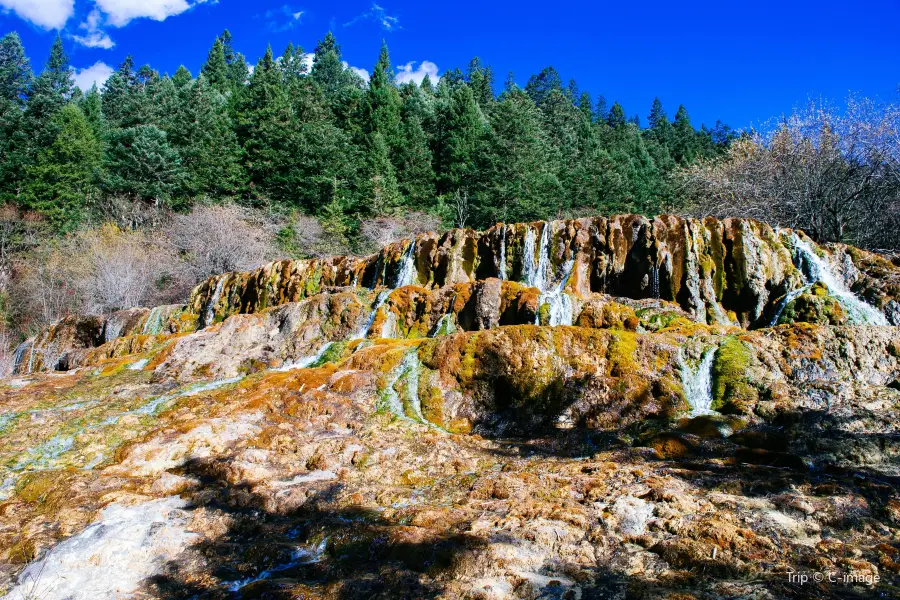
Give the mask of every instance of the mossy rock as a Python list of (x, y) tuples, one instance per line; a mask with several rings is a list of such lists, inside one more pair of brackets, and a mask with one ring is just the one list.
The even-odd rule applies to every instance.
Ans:
[(759, 391), (750, 379), (751, 375), (750, 371), (754, 364), (755, 358), (751, 349), (738, 338), (731, 337), (725, 340), (717, 349), (713, 365), (713, 398), (712, 409), (725, 414), (750, 414), (759, 400)]
[(827, 287), (818, 282), (806, 293), (800, 295), (786, 306), (779, 319), (778, 324), (808, 323), (826, 325), (841, 325), (846, 323), (847, 316), (841, 305), (834, 297), (830, 296)]

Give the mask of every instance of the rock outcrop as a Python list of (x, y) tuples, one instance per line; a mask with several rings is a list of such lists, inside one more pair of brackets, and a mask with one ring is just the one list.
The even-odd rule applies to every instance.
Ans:
[[(894, 597), (900, 589), (900, 429), (900, 330), (895, 327), (897, 267), (879, 256), (843, 246), (818, 247), (802, 235), (743, 220), (621, 217), (497, 226), (485, 232), (458, 230), (397, 243), (368, 258), (275, 262), (249, 273), (226, 273), (198, 285), (187, 305), (123, 311), (107, 317), (70, 317), (21, 346), (16, 376), (0, 383), (0, 587), (27, 596), (41, 573), (43, 598), (153, 597), (466, 598), (749, 598)], [(803, 586), (788, 573), (809, 573)], [(108, 576), (125, 567), (129, 577)]]

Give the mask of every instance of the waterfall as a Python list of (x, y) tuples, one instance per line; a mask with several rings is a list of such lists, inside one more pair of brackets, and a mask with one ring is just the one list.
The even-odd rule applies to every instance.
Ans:
[(524, 251), (524, 283), (528, 286), (544, 291), (548, 281), (550, 265), (549, 248), (550, 239), (549, 232), (550, 226), (547, 222), (543, 228), (539, 246), (537, 250), (537, 263), (535, 263), (535, 237), (533, 229), (528, 229), (525, 240)]
[(219, 278), (213, 294), (208, 302), (204, 317), (204, 327), (210, 326), (214, 319), (216, 306), (222, 293), (226, 277), (222, 274)]
[[(428, 424), (423, 415), (418, 394), (418, 383), (420, 367), (417, 348), (413, 348), (403, 359), (399, 365), (391, 372), (391, 377), (383, 391), (382, 400), (384, 406), (397, 417), (405, 420)], [(405, 394), (410, 411), (415, 417), (408, 416), (404, 401), (394, 387), (404, 378), (406, 383)]]
[(417, 270), (415, 262), (415, 254), (416, 242), (412, 241), (409, 245), (402, 259), (402, 263), (400, 271), (397, 278), (395, 288), (398, 288), (413, 284), (417, 278)]
[(504, 224), (502, 228), (499, 265), (499, 278), (502, 280), (507, 280), (506, 249), (507, 226)]
[[(548, 325), (552, 326), (561, 325), (572, 325), (573, 321), (573, 303), (571, 298), (564, 290), (574, 267), (574, 259), (570, 259), (564, 266), (562, 279), (552, 290), (541, 294), (539, 298), (539, 307), (545, 304), (549, 304), (549, 320)], [(536, 324), (540, 324), (540, 314), (536, 316)]]
[(650, 285), (652, 298), (657, 300), (660, 299), (659, 274), (659, 266), (653, 266), (650, 271), (649, 277), (650, 281)]
[(273, 371), (281, 372), (298, 369), (305, 369), (318, 362), (322, 359), (329, 349), (333, 346), (334, 342), (326, 342), (316, 354), (308, 356), (286, 363)]
[(384, 321), (381, 330), (379, 337), (383, 339), (391, 339), (396, 336), (397, 328), (397, 316), (392, 310), (388, 310)]
[(888, 325), (887, 319), (881, 311), (861, 300), (855, 295), (833, 271), (830, 263), (815, 253), (809, 243), (795, 235), (793, 240), (801, 273), (804, 265), (809, 272), (804, 274), (807, 278), (807, 283), (814, 283), (818, 281), (825, 285), (830, 293), (841, 305), (847, 313), (852, 323), (879, 325)]
[(163, 325), (162, 322), (162, 317), (163, 307), (153, 307), (150, 311), (142, 328), (142, 334), (151, 334), (155, 335), (161, 333)]
[(389, 291), (381, 291), (378, 295), (372, 311), (364, 326), (357, 331), (350, 339), (353, 340), (366, 338), (369, 331), (374, 323), (378, 311), (389, 296)]
[(691, 408), (691, 415), (695, 416), (713, 413), (711, 406), (713, 401), (712, 388), (712, 368), (717, 348), (713, 347), (704, 354), (700, 363), (695, 370), (690, 369), (679, 352), (679, 359), (682, 371), (682, 384), (685, 397)]
[(453, 322), (453, 316), (450, 312), (442, 316), (429, 334), (429, 337), (436, 337), (444, 335), (449, 335), (455, 333), (456, 329), (455, 325)]
[(531, 286), (537, 270), (535, 262), (535, 240), (534, 231), (529, 227), (526, 232), (523, 251), (523, 280), (526, 285)]
[[(26, 350), (31, 348), (27, 340), (18, 345), (15, 351), (14, 360), (13, 373), (20, 373), (21, 364), (24, 358), (24, 354)], [(32, 344), (33, 347), (33, 341)]]
[(807, 292), (812, 286), (812, 284), (807, 284), (802, 287), (791, 291), (783, 297), (776, 307), (773, 317), (767, 327), (773, 327), (777, 325), (781, 315), (786, 307), (799, 296)]

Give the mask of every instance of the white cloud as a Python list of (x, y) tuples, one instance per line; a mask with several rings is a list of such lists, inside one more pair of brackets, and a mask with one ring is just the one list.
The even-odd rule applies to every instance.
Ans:
[(370, 74), (366, 69), (350, 66), (347, 61), (343, 61), (342, 64), (344, 69), (348, 69), (355, 73), (360, 77), (366, 82), (368, 83), (370, 79)]
[(45, 29), (62, 29), (67, 21), (74, 13), (74, 0), (0, 0), (0, 5), (6, 12), (13, 11), (21, 18)]
[(101, 28), (103, 17), (99, 10), (96, 7), (88, 16), (85, 22), (79, 25), (79, 29), (86, 31), (85, 35), (74, 35), (73, 40), (78, 43), (87, 47), (94, 48), (110, 49), (116, 45), (107, 33), (104, 32)]
[(315, 57), (315, 53), (305, 53), (302, 58), (302, 64), (305, 65), (307, 73), (311, 72), (313, 64)]
[(397, 29), (401, 29), (400, 23), (398, 18), (387, 14), (385, 9), (376, 3), (373, 3), (369, 11), (359, 15), (350, 21), (344, 24), (345, 27), (351, 26), (363, 20), (378, 22), (382, 28), (387, 31), (393, 31)]
[(91, 66), (81, 69), (74, 69), (74, 76), (75, 84), (82, 90), (86, 92), (90, 90), (95, 83), (101, 87), (114, 72), (114, 68), (100, 61)]
[(282, 32), (292, 29), (297, 25), (301, 23), (301, 19), (306, 12), (301, 10), (298, 11), (287, 5), (284, 5), (278, 9), (271, 9), (265, 12), (264, 17), (268, 28), (273, 31), (278, 32)]
[(140, 18), (147, 18), (158, 21), (162, 21), (169, 17), (181, 14), (198, 5), (210, 1), (214, 4), (216, 0), (95, 0), (96, 5), (106, 16), (106, 24), (115, 27), (123, 27), (133, 20)]
[(404, 65), (398, 66), (398, 72), (396, 76), (396, 81), (401, 84), (411, 82), (420, 86), (426, 75), (427, 75), (434, 84), (438, 81), (438, 67), (435, 63), (426, 60), (421, 62), (418, 68), (414, 69), (415, 61), (410, 62)]

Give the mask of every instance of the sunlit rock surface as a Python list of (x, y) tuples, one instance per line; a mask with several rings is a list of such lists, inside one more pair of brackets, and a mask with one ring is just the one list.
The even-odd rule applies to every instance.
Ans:
[[(224, 274), (197, 286), (188, 305), (123, 311), (109, 317), (69, 317), (20, 347), (16, 375), (0, 382), (0, 586), (13, 598), (691, 598), (897, 597), (900, 593), (900, 424), (900, 333), (896, 328), (898, 267), (879, 256), (843, 246), (820, 248), (802, 235), (743, 220), (706, 221), (624, 216), (563, 222), (499, 225), (485, 232), (458, 230), (394, 244), (372, 257), (274, 263), (250, 273)], [(848, 574), (852, 583), (792, 582), (788, 572)]]

